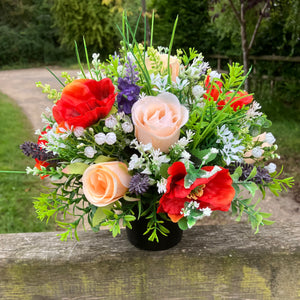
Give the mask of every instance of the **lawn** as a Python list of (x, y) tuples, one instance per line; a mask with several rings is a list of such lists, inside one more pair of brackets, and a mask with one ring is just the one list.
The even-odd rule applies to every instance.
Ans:
[[(32, 202), (34, 197), (39, 195), (42, 189), (41, 186), (46, 183), (41, 181), (39, 177), (35, 177), (25, 174), (1, 173), (0, 174), (0, 233), (33, 232), (51, 230), (51, 226), (48, 226), (40, 222), (36, 217)], [(33, 131), (30, 123), (21, 110), (10, 98), (0, 93), (0, 125), (1, 129), (0, 142), (0, 170), (13, 171), (24, 171), (27, 166), (34, 166), (34, 160), (26, 157), (19, 148), (19, 145), (28, 140), (35, 140), (37, 136), (33, 136)]]

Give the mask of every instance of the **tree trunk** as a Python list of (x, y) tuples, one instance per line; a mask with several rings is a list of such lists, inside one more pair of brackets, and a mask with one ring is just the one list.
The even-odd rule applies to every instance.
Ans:
[[(245, 10), (245, 6), (243, 2), (241, 4), (241, 16), (240, 20), (241, 20), (240, 26), (241, 30), (241, 39), (242, 49), (243, 61), (244, 71), (244, 75), (246, 75), (248, 71), (248, 50), (246, 29)], [(245, 90), (248, 91), (249, 89), (249, 82), (248, 78), (246, 78), (245, 83)]]

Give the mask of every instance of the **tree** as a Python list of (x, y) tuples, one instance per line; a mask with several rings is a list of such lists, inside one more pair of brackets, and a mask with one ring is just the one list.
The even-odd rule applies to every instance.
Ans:
[[(258, 30), (261, 25), (263, 18), (264, 18), (270, 15), (271, 0), (226, 0), (221, 3), (219, 0), (214, 0), (212, 1), (214, 12), (212, 15), (213, 19), (217, 21), (219, 16), (227, 12), (226, 17), (226, 21), (223, 19), (221, 22), (224, 31), (224, 20), (228, 24), (230, 19), (228, 15), (233, 14), (240, 28), (240, 37), (242, 53), (242, 59), (244, 67), (244, 73), (247, 74), (249, 69), (248, 65), (249, 57), (249, 53), (253, 45), (258, 32)], [(247, 77), (245, 84), (245, 89), (248, 90), (249, 88), (249, 82)], [(251, 16), (247, 18), (246, 14)], [(229, 14), (228, 13), (228, 9), (230, 10)], [(220, 30), (220, 23), (219, 28)]]

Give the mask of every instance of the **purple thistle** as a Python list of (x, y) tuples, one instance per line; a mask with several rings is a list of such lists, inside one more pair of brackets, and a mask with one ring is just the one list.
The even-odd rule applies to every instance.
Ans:
[[(233, 174), (236, 168), (237, 168), (240, 166), (242, 169), (242, 174), (239, 180), (243, 181), (247, 179), (254, 167), (253, 165), (242, 163), (235, 163), (231, 165), (228, 167), (230, 173)], [(268, 172), (265, 168), (257, 167), (257, 174), (251, 179), (248, 181), (252, 181), (258, 184), (268, 183), (272, 181), (272, 179)]]
[(25, 155), (34, 159), (38, 159), (40, 161), (46, 161), (49, 163), (55, 163), (57, 162), (56, 158), (57, 158), (53, 153), (52, 151), (48, 152), (37, 144), (32, 142), (24, 142), (21, 146), (20, 144), (20, 148)]
[(118, 88), (120, 92), (118, 93), (117, 98), (119, 111), (123, 111), (126, 115), (131, 113), (131, 109), (133, 105), (138, 99), (141, 87), (140, 87), (135, 84), (138, 80), (138, 73), (136, 70), (136, 66), (132, 64), (130, 60), (129, 59), (129, 63), (125, 65), (126, 67), (126, 76), (123, 78), (118, 78)]
[(129, 186), (129, 192), (131, 193), (135, 193), (136, 195), (140, 195), (146, 192), (148, 189), (150, 185), (149, 183), (149, 179), (148, 175), (138, 173), (132, 176)]

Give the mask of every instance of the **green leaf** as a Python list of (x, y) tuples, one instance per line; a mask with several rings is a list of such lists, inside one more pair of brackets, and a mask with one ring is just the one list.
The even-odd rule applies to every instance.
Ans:
[(110, 209), (108, 208), (113, 206), (113, 204), (110, 204), (110, 205), (103, 207), (105, 208), (101, 207), (98, 207), (93, 217), (92, 222), (93, 227), (97, 226), (100, 222), (104, 221), (107, 217), (107, 214), (103, 211)]
[(244, 182), (242, 185), (250, 192), (253, 197), (258, 189), (259, 189), (257, 185), (253, 182)]
[(117, 159), (115, 158), (102, 155), (99, 156), (93, 161), (97, 164), (98, 163), (100, 163), (105, 162), (114, 161)]
[(257, 172), (257, 167), (256, 169), (255, 165), (251, 172), (247, 178), (247, 180), (249, 180), (256, 176)]
[(192, 217), (187, 217), (187, 224), (188, 228), (189, 228), (193, 227), (196, 223), (196, 219)]
[(136, 217), (132, 215), (126, 215), (123, 217), (125, 221), (130, 222), (136, 220)]
[(178, 222), (178, 225), (181, 230), (187, 230), (188, 228), (187, 222), (187, 218), (185, 217), (181, 218)]
[(78, 174), (82, 175), (84, 172), (89, 166), (88, 164), (82, 163), (74, 163), (69, 165), (61, 171), (64, 173), (67, 174)]
[(169, 177), (168, 170), (168, 168), (172, 165), (168, 164), (165, 164), (165, 163), (161, 165), (160, 169), (160, 173), (162, 177), (167, 178)]
[(241, 176), (242, 174), (242, 169), (239, 165), (238, 169), (237, 167), (235, 171), (231, 176), (232, 180), (235, 182), (237, 182)]
[(142, 199), (134, 197), (130, 197), (126, 195), (124, 195), (123, 198), (124, 200), (132, 202), (133, 201), (139, 201)]

